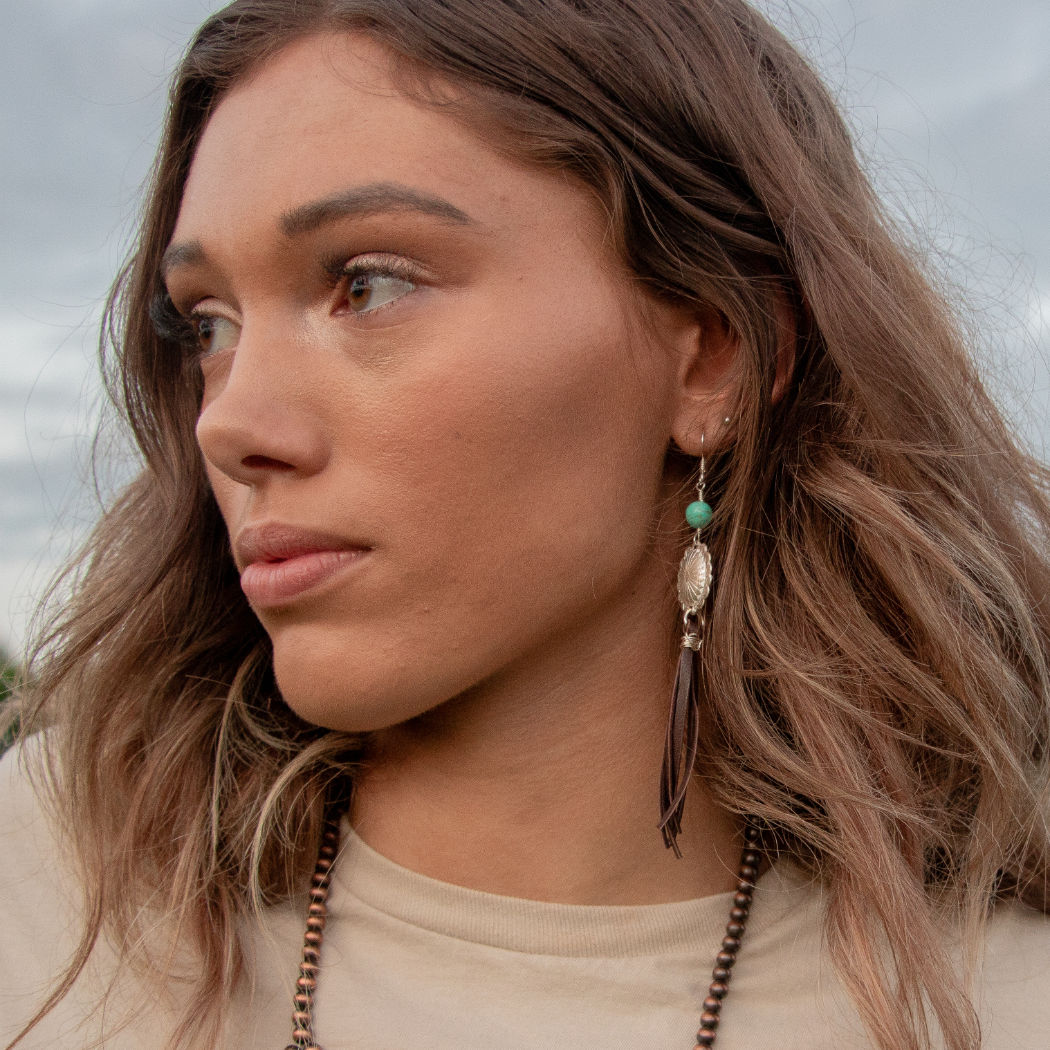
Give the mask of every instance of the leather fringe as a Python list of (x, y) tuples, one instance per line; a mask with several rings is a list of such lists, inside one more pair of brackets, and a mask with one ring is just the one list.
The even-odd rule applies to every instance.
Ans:
[(688, 645), (683, 644), (678, 665), (666, 736), (661, 779), (661, 819), (659, 825), (666, 847), (672, 849), (679, 859), (682, 855), (677, 840), (680, 830), (686, 795), (697, 757), (699, 733), (699, 652)]

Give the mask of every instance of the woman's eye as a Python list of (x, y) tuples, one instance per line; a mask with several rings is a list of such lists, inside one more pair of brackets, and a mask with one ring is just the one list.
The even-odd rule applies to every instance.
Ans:
[(393, 274), (370, 270), (348, 273), (347, 298), (350, 311), (362, 315), (394, 302), (415, 289), (416, 285), (408, 279)]
[(211, 355), (219, 351), (236, 345), (238, 337), (238, 326), (225, 317), (207, 314), (195, 314), (190, 316), (199, 349), (203, 355)]

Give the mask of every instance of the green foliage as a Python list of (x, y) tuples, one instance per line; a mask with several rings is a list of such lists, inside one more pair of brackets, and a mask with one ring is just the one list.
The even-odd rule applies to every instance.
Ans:
[[(16, 666), (4, 652), (0, 649), (0, 726), (6, 722), (3, 709), (11, 696), (16, 678)], [(0, 740), (0, 755), (7, 749), (13, 741), (17, 733), (18, 727), (17, 720), (6, 726)]]

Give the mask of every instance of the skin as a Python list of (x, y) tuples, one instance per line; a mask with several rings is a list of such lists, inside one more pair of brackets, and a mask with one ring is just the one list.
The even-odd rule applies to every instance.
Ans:
[[(723, 371), (733, 351), (721, 326), (687, 309), (656, 302), (634, 281), (610, 249), (604, 214), (587, 190), (556, 173), (532, 169), (495, 151), (471, 128), (397, 90), (387, 53), (365, 38), (326, 34), (292, 44), (231, 90), (210, 119), (192, 165), (166, 264), (169, 293), (180, 312), (198, 317), (205, 388), (197, 435), (218, 504), (234, 541), (250, 526), (277, 522), (331, 533), (368, 546), (368, 553), (293, 601), (255, 609), (273, 641), (276, 677), (286, 701), (303, 717), (327, 727), (371, 733), (371, 760), (358, 782), (352, 819), (357, 832), (380, 853), (423, 874), (490, 892), (574, 903), (640, 903), (693, 898), (732, 886), (739, 830), (698, 784), (690, 792), (679, 862), (665, 849), (657, 829), (657, 786), (673, 668), (674, 572), (685, 537), (678, 523), (688, 494), (664, 466), (670, 442), (694, 452), (718, 439)], [(336, 272), (350, 260), (357, 268), (354, 288)]]

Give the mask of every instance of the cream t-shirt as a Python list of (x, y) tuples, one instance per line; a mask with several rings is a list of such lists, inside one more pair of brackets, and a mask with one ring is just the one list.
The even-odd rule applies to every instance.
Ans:
[[(728, 894), (674, 904), (626, 907), (569, 906), (503, 897), (437, 882), (387, 861), (344, 827), (344, 843), (334, 870), (315, 1012), (315, 1035), (326, 1050), (692, 1050), (702, 1000), (732, 902)], [(761, 876), (716, 1043), (718, 1050), (836, 1050), (869, 1047), (860, 1022), (820, 945), (821, 889), (787, 862)], [(0, 1047), (30, 1014), (72, 948), (77, 919), (76, 893), (41, 807), (11, 754), (0, 765)], [(1008, 905), (992, 920), (978, 1005), (986, 1050), (1050, 1050), (1050, 922), (1031, 910)], [(247, 931), (254, 978), (231, 1003), (223, 1050), (282, 1050), (290, 1042), (292, 997), (305, 923), (305, 902), (272, 910), (265, 926)], [(127, 978), (108, 1018), (130, 1005), (139, 1011), (129, 1026), (115, 1033), (90, 1009), (102, 980), (112, 972), (113, 955), (100, 950), (91, 972), (23, 1044), (29, 1050), (81, 1050), (96, 1043), (112, 1050), (161, 1050), (169, 1034), (179, 990), (172, 989), (172, 1002), (161, 1002)]]

